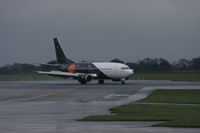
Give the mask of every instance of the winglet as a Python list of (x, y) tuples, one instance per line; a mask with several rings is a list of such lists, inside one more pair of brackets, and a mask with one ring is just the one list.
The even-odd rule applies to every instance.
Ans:
[(57, 63), (60, 64), (71, 64), (75, 62), (73, 61), (72, 60), (67, 58), (64, 53), (57, 39), (58, 38), (53, 38), (54, 42), (56, 55), (57, 59)]

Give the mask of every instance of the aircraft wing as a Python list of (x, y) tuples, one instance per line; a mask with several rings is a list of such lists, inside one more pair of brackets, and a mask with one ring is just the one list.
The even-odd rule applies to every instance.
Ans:
[(64, 65), (62, 64), (49, 64), (37, 63), (32, 63), (35, 65), (39, 66), (40, 65), (47, 66), (51, 66), (62, 67)]
[[(42, 74), (44, 74), (52, 76), (62, 77), (67, 78), (68, 77), (72, 77), (76, 78), (76, 77), (88, 75), (86, 73), (73, 73), (58, 71), (47, 71), (49, 72), (41, 71), (37, 71), (37, 73)], [(94, 78), (98, 76), (96, 75), (98, 74), (92, 73), (90, 74), (89, 75), (90, 75)]]

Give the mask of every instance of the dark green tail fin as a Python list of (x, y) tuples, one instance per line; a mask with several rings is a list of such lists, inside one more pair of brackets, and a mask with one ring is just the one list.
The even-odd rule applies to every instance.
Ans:
[(71, 60), (66, 57), (57, 39), (58, 38), (54, 38), (55, 52), (56, 50), (57, 63), (60, 64), (71, 64), (75, 62)]

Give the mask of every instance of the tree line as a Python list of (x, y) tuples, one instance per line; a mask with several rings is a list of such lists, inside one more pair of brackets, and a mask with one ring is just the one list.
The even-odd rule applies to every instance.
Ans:
[[(177, 61), (175, 61), (171, 63), (165, 59), (161, 58), (157, 58), (153, 59), (149, 58), (146, 58), (142, 60), (138, 60), (137, 62), (124, 62), (124, 61), (117, 58), (111, 60), (111, 62), (115, 62), (127, 64), (129, 67), (135, 70), (135, 72), (158, 72), (181, 71), (200, 72), (200, 57), (196, 58), (194, 58), (190, 60), (185, 59), (181, 59)], [(48, 65), (41, 65), (37, 66), (32, 64), (22, 63), (15, 63), (11, 65), (5, 65), (1, 67), (0, 68), (0, 74), (26, 74), (41, 70), (44, 71), (48, 71), (53, 69), (57, 69), (55, 67)], [(46, 64), (54, 64), (58, 63), (54, 60), (50, 61)]]
[(200, 72), (200, 57), (197, 58), (194, 58), (190, 60), (185, 59), (181, 59), (177, 61), (175, 61), (171, 63), (165, 59), (161, 58), (157, 58), (153, 59), (149, 58), (146, 58), (142, 60), (140, 60), (136, 62), (125, 62), (117, 58), (110, 61), (112, 62), (116, 62), (123, 63), (127, 64), (130, 68), (132, 68), (137, 72), (157, 72), (174, 71), (189, 71)]

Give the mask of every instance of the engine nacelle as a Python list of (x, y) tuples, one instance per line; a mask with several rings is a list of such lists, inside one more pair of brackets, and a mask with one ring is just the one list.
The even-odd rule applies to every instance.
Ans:
[(86, 74), (84, 78), (86, 82), (90, 82), (92, 80), (92, 76), (88, 74), (87, 76)]

